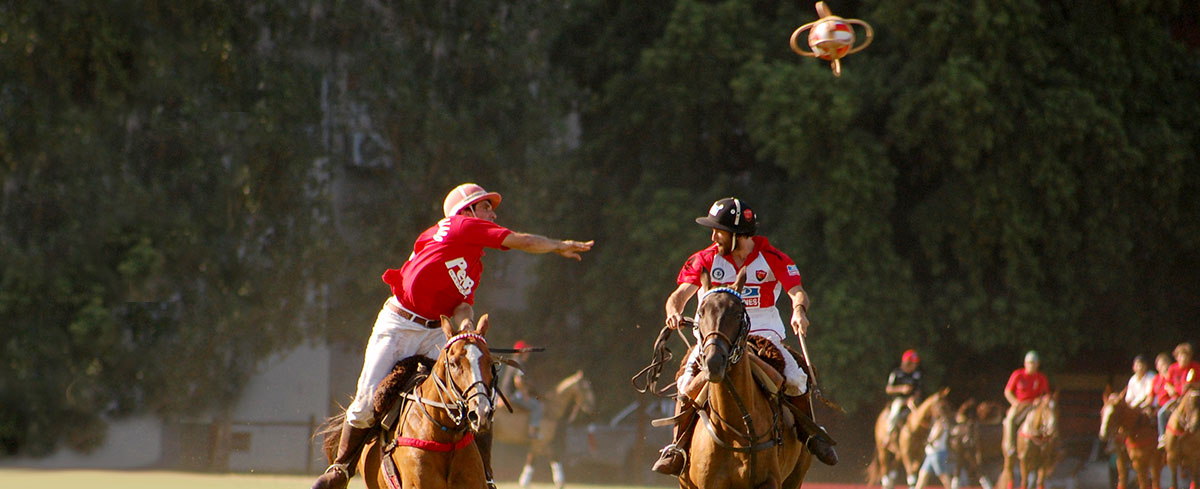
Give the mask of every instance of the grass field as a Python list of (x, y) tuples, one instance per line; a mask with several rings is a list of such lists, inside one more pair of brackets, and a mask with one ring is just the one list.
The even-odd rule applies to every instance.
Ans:
[[(50, 470), (1, 468), (0, 473), (0, 488), (78, 489), (308, 489), (314, 480), (313, 476), (237, 474), (208, 474), (160, 471)], [(570, 484), (568, 489), (662, 489), (662, 486), (626, 486)], [(349, 489), (366, 489), (359, 477), (351, 481)], [(516, 482), (501, 482), (498, 489), (520, 489)], [(554, 485), (534, 483), (532, 489), (553, 489)]]

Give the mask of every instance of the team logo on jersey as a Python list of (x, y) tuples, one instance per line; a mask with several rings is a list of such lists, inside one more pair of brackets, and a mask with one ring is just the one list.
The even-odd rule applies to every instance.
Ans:
[(475, 285), (474, 280), (467, 274), (468, 264), (463, 258), (457, 258), (452, 260), (445, 262), (449, 275), (459, 292), (466, 298), (471, 294)]
[(711, 273), (712, 278), (715, 280), (722, 280), (725, 276), (725, 270), (722, 268), (714, 268)]
[(743, 303), (746, 307), (759, 307), (761, 302), (760, 287), (757, 286), (745, 285), (742, 290), (741, 295)]
[(765, 270), (760, 270), (762, 269), (755, 271), (755, 277), (759, 282), (764, 281), (767, 277), (767, 271)]
[(787, 271), (790, 276), (798, 276), (800, 275), (798, 271), (798, 269), (796, 265), (792, 264), (787, 266)]

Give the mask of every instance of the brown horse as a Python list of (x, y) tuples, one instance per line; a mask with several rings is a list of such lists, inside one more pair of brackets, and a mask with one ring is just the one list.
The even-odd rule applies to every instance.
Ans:
[[(442, 326), (447, 342), (426, 378), (412, 392), (403, 394), (403, 403), (393, 426), (366, 444), (357, 466), (367, 487), (371, 489), (445, 489), (451, 487), (484, 488), (487, 482), (481, 453), (473, 440), (475, 435), (490, 432), (494, 404), (492, 358), (486, 344), (485, 336), (489, 323), (486, 313), (474, 327), (467, 320), (456, 330), (448, 318), (442, 316)], [(338, 433), (334, 431), (325, 443), (327, 456), (332, 460), (337, 444)]]
[(1020, 473), (1019, 488), (1024, 489), (1031, 476), (1035, 476), (1034, 483), (1038, 489), (1044, 489), (1045, 477), (1051, 473), (1059, 458), (1058, 449), (1059, 441), (1058, 422), (1057, 394), (1045, 395), (1035, 400), (1029, 413), (1018, 429), (1016, 445), (1016, 458), (1019, 463)]
[(876, 456), (867, 469), (868, 475), (868, 483), (873, 484), (877, 481), (884, 487), (889, 488), (894, 487), (898, 465), (905, 469), (907, 486), (915, 486), (920, 466), (924, 459), (924, 449), (935, 415), (939, 413), (948, 414), (950, 409), (947, 399), (949, 388), (944, 389), (926, 398), (908, 416), (897, 435), (893, 436), (888, 429), (888, 408), (884, 408), (877, 419), (875, 427)]
[(1171, 474), (1171, 489), (1178, 489), (1180, 467), (1190, 471), (1191, 489), (1197, 489), (1197, 480), (1200, 476), (1200, 391), (1193, 389), (1187, 389), (1179, 399), (1176, 407), (1167, 424), (1164, 434), (1164, 439), (1167, 463)]
[(498, 409), (494, 424), (494, 440), (501, 442), (529, 446), (525, 466), (519, 479), (521, 487), (527, 487), (534, 473), (533, 462), (536, 456), (549, 457), (552, 476), (556, 486), (561, 489), (565, 483), (562, 466), (559, 460), (559, 452), (549, 448), (558, 434), (564, 416), (569, 423), (580, 412), (587, 414), (595, 414), (595, 395), (590, 382), (581, 370), (559, 382), (554, 389), (543, 397), (544, 411), (537, 439), (530, 441), (528, 434), (529, 415), (520, 411), (511, 413), (504, 409)]
[(968, 485), (965, 481), (978, 481), (981, 488), (990, 489), (994, 487), (981, 470), (984, 462), (986, 440), (981, 426), (999, 424), (1003, 414), (1001, 406), (994, 401), (984, 401), (977, 404), (974, 399), (969, 399), (960, 406), (955, 415), (955, 424), (950, 433), (950, 465), (956, 469), (952, 479), (952, 487), (962, 487)]
[(1099, 435), (1102, 440), (1107, 440), (1111, 435), (1116, 443), (1117, 465), (1118, 478), (1117, 489), (1127, 489), (1125, 484), (1128, 479), (1128, 468), (1131, 463), (1137, 475), (1140, 489), (1158, 489), (1163, 462), (1156, 445), (1157, 435), (1153, 417), (1142, 410), (1131, 407), (1125, 401), (1123, 392), (1113, 393), (1110, 387), (1106, 387), (1104, 394)]
[(706, 285), (699, 301), (696, 324), (701, 340), (695, 348), (701, 348), (701, 370), (708, 382), (698, 398), (708, 397), (698, 412), (700, 420), (690, 443), (688, 464), (679, 478), (681, 488), (727, 489), (731, 488), (792, 489), (800, 487), (813, 457), (797, 438), (794, 419), (777, 394), (769, 396), (757, 385), (749, 360), (743, 361), (749, 328), (749, 321), (739, 291), (746, 281), (744, 268), (734, 286), (711, 289)]

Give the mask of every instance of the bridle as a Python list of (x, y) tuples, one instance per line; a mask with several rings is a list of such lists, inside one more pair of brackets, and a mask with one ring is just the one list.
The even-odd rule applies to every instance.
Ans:
[[(1036, 444), (1040, 445), (1045, 443), (1054, 436), (1056, 435), (1056, 416), (1054, 412), (1054, 400), (1045, 400), (1038, 403), (1029, 414), (1027, 420), (1023, 425), (1019, 431), (1019, 435), (1029, 439)], [(1035, 431), (1031, 433), (1025, 430), (1026, 425), (1030, 425)], [(1029, 421), (1037, 421), (1033, 424)]]
[[(481, 396), (488, 401), (490, 405), (495, 405), (495, 386), (497, 379), (493, 372), (491, 385), (485, 384), (482, 379), (474, 381), (464, 389), (459, 387), (449, 373), (449, 348), (458, 341), (470, 340), (482, 344), (486, 351), (486, 340), (483, 336), (473, 333), (462, 333), (449, 339), (443, 349), (443, 356), (446, 360), (440, 373), (446, 377), (445, 379), (436, 373), (429, 376), (433, 382), (436, 399), (429, 399), (413, 393), (404, 393), (403, 397), (417, 403), (422, 414), (444, 431), (463, 432), (469, 428), (466, 418), (469, 412), (469, 401)], [(445, 425), (429, 413), (427, 406), (432, 406), (444, 410), (452, 422), (450, 426)], [(489, 411), (489, 418), (495, 411)], [(488, 367), (481, 365), (480, 369)]]
[(704, 292), (699, 299), (700, 303), (714, 293), (725, 293), (736, 299), (737, 303), (742, 306), (738, 329), (732, 339), (720, 330), (721, 318), (717, 319), (717, 328), (707, 333), (701, 338), (702, 352), (706, 352), (719, 339), (730, 345), (728, 360), (728, 364), (737, 364), (743, 356), (747, 342), (750, 325), (750, 321), (740, 293), (729, 287), (718, 287)]

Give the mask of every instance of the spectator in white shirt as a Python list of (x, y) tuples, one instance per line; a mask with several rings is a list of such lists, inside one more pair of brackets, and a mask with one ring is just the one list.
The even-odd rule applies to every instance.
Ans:
[(1139, 355), (1134, 358), (1132, 369), (1133, 369), (1133, 374), (1129, 380), (1125, 392), (1125, 401), (1132, 407), (1139, 409), (1147, 408), (1151, 407), (1153, 400), (1153, 385), (1156, 374), (1150, 369), (1145, 356)]

